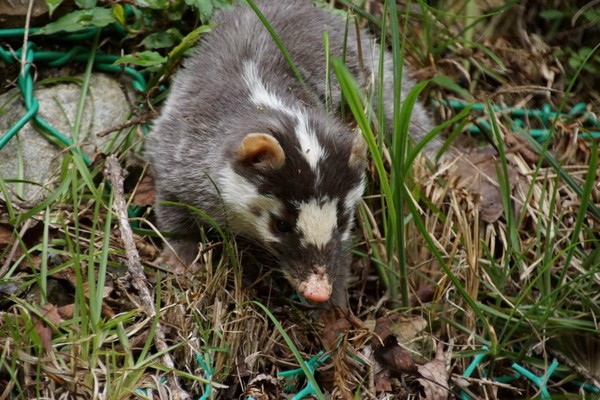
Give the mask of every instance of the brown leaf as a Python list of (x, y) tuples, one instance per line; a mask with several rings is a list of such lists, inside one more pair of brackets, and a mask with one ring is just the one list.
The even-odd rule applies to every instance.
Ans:
[[(480, 207), (481, 217), (483, 221), (490, 223), (494, 222), (500, 218), (504, 212), (504, 208), (498, 182), (497, 166), (500, 162), (495, 156), (495, 151), (491, 148), (477, 149), (470, 153), (465, 153), (455, 164), (453, 174), (456, 188), (463, 189), (472, 194), (479, 194), (481, 197)], [(516, 169), (508, 163), (507, 167), (509, 184), (511, 192), (518, 181), (519, 175)]]
[(374, 330), (375, 334), (373, 341), (374, 352), (375, 358), (383, 368), (377, 373), (375, 379), (376, 389), (383, 391), (392, 391), (393, 385), (390, 379), (395, 378), (402, 379), (406, 375), (418, 376), (417, 365), (413, 359), (410, 352), (402, 347), (400, 343), (408, 343), (420, 333), (427, 326), (427, 322), (421, 317), (411, 318), (404, 318), (398, 313), (383, 317), (378, 319)]
[(3, 248), (5, 244), (6, 245), (10, 243), (11, 243), (12, 239), (13, 232), (13, 228), (9, 225), (4, 224), (0, 224), (0, 248)]
[(376, 336), (375, 340), (379, 339), (382, 343), (388, 336), (392, 335), (391, 326), (394, 320), (394, 315), (389, 315), (391, 316), (386, 316), (378, 318), (375, 325), (374, 332)]
[[(107, 318), (113, 318), (115, 314), (111, 307), (104, 302), (103, 299), (102, 306), (102, 315)], [(102, 298), (104, 299), (108, 297), (113, 291), (114, 287), (108, 285), (112, 284), (112, 279), (108, 279), (106, 285), (102, 289)], [(84, 282), (83, 286), (84, 288), (84, 293), (87, 299), (89, 297), (89, 286), (88, 282)], [(100, 288), (96, 288), (97, 291)]]
[(393, 333), (396, 337), (400, 343), (404, 344), (409, 342), (420, 334), (427, 325), (427, 321), (421, 317), (414, 317), (412, 318), (401, 318), (393, 324), (391, 328)]
[(44, 319), (35, 317), (34, 328), (38, 334), (43, 347), (46, 352), (50, 352), (52, 348), (52, 328), (47, 325), (46, 322), (47, 321), (56, 326), (62, 321), (62, 319), (58, 312), (58, 310), (53, 304), (47, 303), (42, 306), (41, 307), (40, 311), (44, 318)]
[(50, 303), (45, 304), (41, 306), (41, 311), (44, 318), (54, 325), (58, 325), (63, 320), (60, 315), (58, 311), (57, 307)]
[(375, 333), (383, 342), (391, 335), (395, 336), (400, 343), (407, 343), (417, 336), (428, 325), (425, 319), (421, 317), (407, 318), (402, 317), (400, 314), (394, 314), (379, 318), (376, 322)]
[[(13, 261), (22, 255), (22, 250), (20, 245), (15, 249), (11, 249), (11, 251), (3, 251), (9, 247), (13, 247), (14, 240), (13, 233), (13, 229), (10, 225), (6, 224), (0, 224), (0, 253), (2, 252), (6, 253), (4, 257), (0, 257), (0, 266), (6, 263), (6, 257), (11, 256)], [(12, 250), (16, 252), (13, 254), (11, 254)]]
[(433, 285), (427, 284), (427, 285), (420, 287), (410, 299), (410, 306), (415, 307), (425, 303), (427, 303), (433, 300), (436, 289)]
[(110, 306), (103, 302), (102, 307), (102, 315), (107, 318), (109, 319), (114, 318), (115, 314), (116, 315), (112, 308)]
[(258, 400), (277, 400), (281, 399), (280, 394), (283, 389), (281, 381), (277, 378), (273, 376), (265, 374), (260, 374), (250, 381), (244, 394), (245, 398), (252, 398)]
[(154, 175), (149, 169), (142, 177), (137, 186), (132, 198), (132, 204), (139, 206), (146, 206), (154, 204), (156, 199), (156, 192), (154, 184)]
[[(40, 243), (43, 232), (43, 223), (34, 218), (28, 218), (23, 225), (18, 227), (18, 232), (14, 232), (13, 228), (10, 224), (4, 223), (0, 223), (0, 252), (3, 252), (9, 245), (11, 251), (3, 255), (6, 257), (11, 256), (13, 261), (17, 259), (23, 255), (23, 246), (18, 245), (14, 248), (14, 244), (19, 242), (24, 244), (26, 248), (31, 248), (36, 244)], [(26, 258), (28, 262), (19, 263), (18, 270), (28, 270), (32, 263), (28, 261), (36, 256)], [(4, 258), (0, 258), (0, 264), (4, 264), (8, 261)], [(40, 264), (33, 261), (34, 266)], [(17, 234), (19, 237), (17, 240)]]
[(321, 314), (318, 320), (319, 326), (323, 326), (323, 330), (321, 334), (321, 340), (325, 349), (331, 349), (337, 345), (339, 334), (351, 329), (356, 323), (351, 317), (348, 309), (341, 309), (336, 307), (332, 307)]
[(511, 132), (506, 132), (504, 139), (506, 148), (510, 149), (510, 152), (519, 154), (525, 161), (534, 166), (539, 160), (539, 155), (531, 146), (525, 139), (522, 135), (518, 135)]
[(57, 308), (57, 311), (60, 316), (63, 320), (65, 320), (73, 318), (74, 312), (74, 308), (75, 310), (74, 304), (68, 304)]
[(376, 348), (375, 355), (376, 360), (385, 368), (389, 369), (391, 376), (400, 378), (404, 374), (418, 374), (417, 366), (411, 356), (410, 353), (399, 345), (397, 339), (391, 335), (384, 340), (383, 345)]
[(392, 384), (388, 369), (383, 368), (376, 372), (374, 381), (375, 385), (375, 389), (377, 393), (386, 392), (391, 392), (393, 387)]
[[(74, 314), (74, 304), (68, 304), (57, 308), (58, 313), (63, 320), (71, 319)], [(102, 305), (102, 316), (108, 319), (114, 318), (115, 314), (111, 307), (104, 303)]]
[[(112, 286), (108, 286), (108, 282), (107, 281), (107, 285), (102, 288), (101, 287), (102, 293), (102, 298), (106, 298), (107, 297), (111, 294), (114, 289)], [(83, 283), (84, 294), (86, 298), (89, 298), (89, 285), (88, 281)], [(96, 291), (100, 288), (96, 287)]]
[[(77, 279), (75, 272), (72, 268), (61, 268), (56, 272), (52, 273), (50, 276), (51, 278), (63, 281), (69, 282), (73, 287), (76, 285)], [(35, 269), (39, 271), (41, 264), (41, 257), (39, 254), (35, 254), (30, 257), (31, 263), (27, 265), (29, 265)], [(56, 262), (62, 263), (62, 259)], [(59, 265), (56, 264), (52, 266)], [(51, 262), (48, 263), (51, 264)]]
[(418, 380), (423, 387), (425, 395), (423, 398), (429, 400), (447, 400), (449, 393), (448, 385), (449, 375), (446, 367), (445, 354), (443, 350), (443, 343), (439, 342), (437, 347), (435, 359), (428, 363), (417, 367), (418, 373), (422, 376)]

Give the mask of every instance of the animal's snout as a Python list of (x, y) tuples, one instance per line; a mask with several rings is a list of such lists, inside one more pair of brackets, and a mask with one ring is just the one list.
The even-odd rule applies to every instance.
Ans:
[(330, 278), (323, 267), (318, 267), (315, 271), (309, 275), (306, 279), (299, 284), (298, 289), (299, 293), (306, 299), (313, 302), (320, 303), (328, 301), (331, 297), (332, 291), (333, 290)]

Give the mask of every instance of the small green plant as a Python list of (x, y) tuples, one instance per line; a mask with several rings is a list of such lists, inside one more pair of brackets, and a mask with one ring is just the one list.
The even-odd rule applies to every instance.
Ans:
[(591, 73), (598, 73), (600, 70), (600, 54), (595, 53), (595, 49), (588, 47), (582, 47), (576, 51), (569, 49), (568, 51), (569, 55), (568, 60), (568, 64), (573, 73), (581, 68), (586, 72)]

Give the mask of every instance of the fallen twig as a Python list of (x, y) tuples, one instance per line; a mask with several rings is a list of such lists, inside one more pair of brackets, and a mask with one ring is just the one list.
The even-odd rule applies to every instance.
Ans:
[[(125, 249), (127, 268), (132, 277), (132, 284), (137, 289), (141, 302), (141, 306), (148, 317), (154, 318), (156, 311), (154, 307), (154, 303), (149, 289), (149, 285), (143, 270), (135, 243), (132, 230), (127, 217), (127, 208), (124, 195), (123, 184), (123, 171), (118, 162), (116, 156), (110, 155), (106, 161), (106, 165), (105, 172), (112, 186), (114, 196), (113, 203), (113, 208), (118, 219), (121, 236)], [(169, 369), (174, 370), (174, 364), (167, 350), (168, 348), (165, 339), (164, 331), (160, 322), (157, 325), (154, 340), (157, 350), (163, 353), (163, 362)], [(176, 374), (174, 372), (166, 376), (173, 391), (175, 399), (186, 399), (190, 398), (189, 394), (180, 387)]]

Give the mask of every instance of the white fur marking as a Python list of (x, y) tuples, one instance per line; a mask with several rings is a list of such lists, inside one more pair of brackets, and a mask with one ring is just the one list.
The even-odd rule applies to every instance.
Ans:
[(365, 189), (365, 179), (364, 174), (360, 183), (349, 191), (346, 196), (344, 200), (344, 207), (347, 212), (354, 212), (354, 208), (355, 208), (357, 204), (361, 199)]
[(260, 195), (253, 184), (243, 177), (239, 175), (229, 167), (221, 171), (218, 187), (226, 208), (226, 212), (230, 215), (229, 222), (232, 228), (235, 232), (254, 236), (258, 238), (264, 243), (275, 242), (279, 242), (279, 238), (273, 235), (270, 230), (270, 212), (280, 213), (283, 208), (282, 203), (277, 199), (272, 197)]
[(346, 212), (349, 213), (349, 219), (348, 224), (345, 230), (343, 231), (341, 240), (344, 242), (348, 240), (350, 237), (351, 230), (354, 224), (355, 209), (358, 203), (361, 199), (364, 192), (365, 186), (365, 179), (364, 174), (360, 183), (349, 191), (346, 196), (344, 200), (344, 207)]
[(349, 240), (352, 226), (353, 226), (353, 223), (348, 225), (347, 230), (346, 228), (342, 234), (341, 239), (342, 242), (346, 242)]
[(299, 142), (301, 152), (313, 170), (317, 171), (318, 161), (326, 155), (318, 140), (316, 133), (310, 129), (307, 115), (302, 110), (297, 107), (285, 104), (283, 100), (265, 86), (259, 74), (256, 64), (252, 61), (245, 61), (243, 65), (243, 79), (250, 92), (252, 102), (259, 107), (267, 107), (285, 114), (293, 118), (297, 121), (295, 132)]
[(255, 63), (251, 61), (245, 61), (244, 63), (243, 78), (245, 83), (250, 91), (251, 100), (255, 105), (270, 108), (284, 113), (291, 116), (295, 116), (300, 111), (287, 106), (280, 97), (269, 91), (267, 87), (264, 84), (260, 77)]
[(309, 201), (300, 203), (298, 207), (299, 213), (297, 223), (298, 230), (304, 235), (300, 242), (305, 246), (311, 244), (321, 248), (325, 246), (330, 241), (337, 226), (337, 207), (338, 199), (319, 201), (316, 198)]
[(301, 152), (313, 170), (317, 172), (318, 163), (320, 159), (324, 158), (325, 153), (318, 140), (315, 132), (309, 126), (307, 117), (303, 115), (302, 118), (298, 118), (298, 123), (296, 126), (296, 135), (298, 139)]

